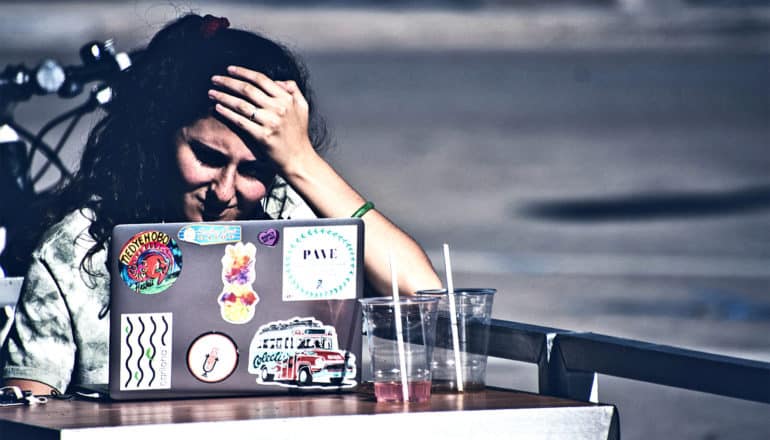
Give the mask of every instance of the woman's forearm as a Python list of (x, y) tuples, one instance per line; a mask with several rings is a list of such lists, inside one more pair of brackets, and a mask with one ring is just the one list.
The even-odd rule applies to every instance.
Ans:
[(9, 379), (4, 381), (2, 385), (5, 386), (16, 386), (23, 390), (27, 391), (31, 391), (33, 395), (50, 395), (58, 393), (54, 388), (46, 384), (34, 380), (22, 379)]
[[(389, 253), (391, 251), (398, 267), (398, 279), (400, 293), (410, 294), (417, 290), (441, 287), (441, 282), (422, 248), (408, 235), (377, 210), (370, 210), (362, 218), (365, 224), (365, 265), (368, 281), (383, 295), (391, 294), (390, 282)], [(285, 178), (292, 186), (310, 205), (320, 217), (339, 218), (349, 217), (367, 201), (353, 188), (322, 158), (316, 154), (308, 154), (304, 160), (292, 162), (292, 167), (283, 172)]]

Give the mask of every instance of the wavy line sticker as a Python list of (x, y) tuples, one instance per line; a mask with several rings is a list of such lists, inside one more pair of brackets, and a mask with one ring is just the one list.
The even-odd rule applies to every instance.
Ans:
[(172, 342), (172, 313), (136, 313), (134, 314), (121, 314), (121, 326), (122, 332), (120, 352), (121, 357), (120, 380), (120, 390), (138, 390), (171, 389)]

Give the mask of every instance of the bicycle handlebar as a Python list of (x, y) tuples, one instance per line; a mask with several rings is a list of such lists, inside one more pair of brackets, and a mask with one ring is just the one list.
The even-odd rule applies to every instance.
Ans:
[(88, 43), (80, 49), (80, 57), (83, 63), (79, 65), (69, 66), (61, 66), (57, 61), (50, 59), (43, 60), (36, 68), (29, 68), (23, 65), (8, 65), (0, 75), (0, 104), (25, 101), (33, 95), (43, 95), (56, 93), (63, 98), (71, 98), (81, 94), (84, 84), (95, 81), (108, 81), (115, 74), (131, 66), (131, 57), (126, 52), (116, 53), (111, 40), (107, 40), (103, 43), (96, 41)]

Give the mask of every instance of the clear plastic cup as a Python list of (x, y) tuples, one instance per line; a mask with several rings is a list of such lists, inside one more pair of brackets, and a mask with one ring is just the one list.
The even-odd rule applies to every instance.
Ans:
[[(490, 288), (457, 288), (454, 292), (460, 367), (460, 371), (464, 391), (476, 391), (484, 389), (485, 382), (491, 313), (496, 289)], [(459, 391), (455, 352), (454, 353), (449, 300), (447, 291), (443, 289), (417, 291), (417, 297), (430, 297), (439, 299), (435, 348), (431, 365), (433, 390), (437, 392), (450, 391)]]
[[(413, 297), (402, 297), (397, 303), (391, 298), (369, 298), (360, 300), (363, 307), (364, 322), (370, 355), (370, 363), (375, 395), (378, 402), (423, 402), (429, 400), (431, 391), (431, 362), (436, 330), (436, 318), (439, 297)], [(396, 318), (396, 307), (400, 308), (400, 327)], [(403, 349), (399, 350), (399, 339), (397, 334), (400, 329)], [(406, 381), (408, 398), (404, 399), (404, 377)]]

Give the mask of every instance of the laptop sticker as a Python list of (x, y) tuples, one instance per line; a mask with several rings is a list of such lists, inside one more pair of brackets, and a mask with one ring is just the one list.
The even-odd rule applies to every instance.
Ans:
[(175, 241), (168, 234), (158, 231), (142, 231), (135, 235), (123, 245), (119, 254), (119, 268), (121, 277), (128, 287), (136, 293), (147, 294), (157, 294), (169, 288), (179, 276), (182, 268), (182, 256), (181, 251)]
[(223, 288), (218, 297), (218, 302), (222, 318), (227, 322), (234, 324), (243, 324), (248, 322), (253, 318), (256, 305), (259, 301), (259, 296), (252, 286), (256, 278), (255, 267), (256, 248), (254, 244), (240, 242), (233, 245), (226, 245), (225, 254), (221, 259)]
[(279, 240), (279, 233), (277, 229), (273, 228), (268, 229), (263, 231), (258, 234), (258, 239), (260, 243), (266, 246), (271, 247), (275, 247)]
[(261, 326), (255, 334), (250, 344), (248, 373), (256, 376), (257, 384), (305, 388), (352, 387), (356, 385), (356, 373), (355, 354), (339, 349), (336, 329), (312, 317), (296, 317), (285, 321), (274, 321)]
[(120, 351), (121, 364), (120, 369), (120, 390), (138, 390), (171, 389), (172, 348), (172, 313), (136, 313), (134, 314), (120, 314), (122, 333)]
[(229, 377), (236, 369), (238, 361), (238, 352), (237, 347), (231, 338), (222, 333), (216, 332), (212, 332), (201, 335), (195, 339), (188, 349), (187, 358), (188, 369), (195, 378), (202, 382), (211, 383), (215, 383), (223, 381)]
[(239, 242), (242, 238), (241, 225), (199, 224), (193, 224), (182, 227), (177, 234), (178, 240), (200, 245), (213, 245)]
[(357, 230), (355, 225), (334, 226), (288, 227), (284, 228), (283, 268), (283, 286), (282, 297), (284, 301), (327, 300), (332, 299), (351, 299), (356, 297), (356, 275)]

